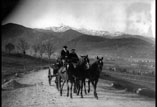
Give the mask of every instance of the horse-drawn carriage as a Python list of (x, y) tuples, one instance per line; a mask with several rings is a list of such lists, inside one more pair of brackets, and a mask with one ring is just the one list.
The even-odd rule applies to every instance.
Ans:
[(51, 85), (51, 81), (53, 77), (57, 77), (55, 79), (56, 87), (60, 93), (61, 96), (63, 88), (65, 82), (67, 86), (67, 96), (69, 96), (69, 89), (70, 91), (70, 96), (72, 99), (72, 92), (76, 93), (78, 95), (80, 94), (83, 99), (83, 95), (82, 91), (84, 86), (85, 95), (86, 93), (86, 86), (85, 80), (88, 79), (88, 92), (90, 92), (90, 82), (93, 85), (94, 89), (94, 95), (98, 100), (98, 97), (96, 91), (97, 84), (99, 77), (101, 70), (102, 72), (103, 62), (103, 57), (101, 58), (97, 57), (96, 61), (92, 64), (90, 65), (89, 59), (87, 54), (87, 56), (81, 56), (78, 63), (76, 64), (69, 60), (57, 60), (56, 63), (49, 67), (48, 77), (49, 85)]
[(59, 74), (57, 74), (59, 69), (62, 65), (60, 60), (55, 60), (57, 61), (53, 64), (49, 66), (48, 73), (48, 80), (50, 87), (51, 85), (51, 81), (54, 76), (55, 79), (55, 83), (58, 90), (58, 78), (57, 80), (58, 75)]

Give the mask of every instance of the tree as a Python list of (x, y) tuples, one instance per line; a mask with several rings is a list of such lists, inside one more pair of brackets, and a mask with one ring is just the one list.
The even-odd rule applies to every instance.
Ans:
[(22, 51), (23, 54), (26, 54), (26, 50), (29, 49), (29, 45), (25, 40), (21, 38), (21, 39), (18, 40), (17, 47), (20, 51)]
[(43, 43), (42, 44), (38, 44), (39, 52), (41, 59), (45, 51), (45, 47)]
[(37, 53), (40, 49), (40, 48), (39, 44), (35, 44), (31, 47), (34, 49), (35, 55), (37, 55)]
[(13, 49), (14, 51), (15, 47), (12, 43), (8, 43), (5, 47), (6, 51), (10, 52), (8, 53), (10, 54)]
[(44, 44), (45, 52), (47, 53), (48, 57), (49, 60), (51, 56), (54, 52), (55, 50), (55, 48), (52, 42), (50, 41), (46, 41)]

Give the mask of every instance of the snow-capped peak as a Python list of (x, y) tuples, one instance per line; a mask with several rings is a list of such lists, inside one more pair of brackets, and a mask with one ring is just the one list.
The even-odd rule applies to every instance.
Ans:
[(59, 26), (55, 27), (57, 26), (53, 27), (49, 27), (45, 29), (50, 30), (51, 30), (55, 32), (64, 32), (70, 29), (72, 29), (84, 34), (92, 35), (97, 36), (112, 36), (110, 37), (115, 36), (119, 36), (125, 33), (119, 32), (112, 32), (112, 33), (108, 31), (96, 30), (87, 29), (83, 28), (74, 28), (64, 25), (60, 25), (62, 26)]
[(45, 29), (51, 30), (55, 32), (64, 32), (70, 29), (72, 29), (68, 26), (63, 25), (59, 26), (55, 27), (57, 26), (54, 27), (49, 27)]

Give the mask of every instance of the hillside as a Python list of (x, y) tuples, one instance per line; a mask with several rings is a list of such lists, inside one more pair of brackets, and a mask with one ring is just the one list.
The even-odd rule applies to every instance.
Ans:
[(39, 29), (33, 29), (29, 28), (19, 25), (10, 23), (2, 26), (2, 46), (3, 44), (3, 47), (7, 40), (12, 41), (10, 42), (15, 42), (16, 39), (20, 37), (24, 38), (27, 42), (31, 45), (38, 43), (41, 43), (46, 40), (50, 40), (53, 42), (57, 49), (57, 51), (61, 50), (61, 49), (63, 45), (67, 45), (70, 49), (72, 48), (76, 48), (78, 52), (82, 54), (97, 55), (109, 56), (111, 57), (113, 56), (118, 57), (116, 56), (125, 57), (144, 58), (154, 59), (155, 57), (155, 46), (154, 41), (150, 38), (146, 38), (142, 36), (138, 35), (134, 35), (124, 34), (115, 37), (101, 36), (85, 35), (87, 34), (80, 33), (80, 31), (76, 31), (72, 29), (62, 32), (54, 32), (53, 30)]
[(19, 25), (11, 23), (7, 24), (2, 26), (2, 45), (3, 43), (5, 44), (8, 40), (12, 42), (15, 42), (17, 38), (23, 38), (31, 45), (38, 43), (42, 43), (42, 41), (48, 40), (52, 40), (56, 46), (57, 48), (61, 48), (66, 42), (71, 40), (81, 35), (82, 35), (82, 34), (78, 32), (71, 29), (67, 31), (63, 32), (55, 32), (51, 30), (39, 29), (33, 29), (29, 28)]
[(67, 43), (68, 46), (70, 47), (74, 47), (82, 53), (83, 52), (89, 54), (89, 53), (93, 55), (100, 55), (113, 56), (128, 57), (133, 56), (131, 57), (137, 58), (135, 57), (142, 58), (154, 58), (155, 56), (155, 50), (154, 45), (153, 45), (150, 43), (141, 39), (135, 38), (111, 38), (113, 39), (103, 37), (91, 36), (87, 35), (83, 35), (79, 37), (78, 37)]
[(51, 32), (47, 32), (47, 31), (45, 32), (36, 30), (36, 29), (27, 28), (23, 26), (15, 24), (10, 23), (8, 24), (7, 24), (3, 26), (2, 27), (2, 42), (7, 40), (11, 38), (12, 40), (13, 41), (14, 41), (18, 38), (23, 38), (31, 45), (32, 45), (38, 42), (40, 43), (40, 42), (51, 38), (55, 38), (52, 34)]
[[(28, 55), (16, 54), (12, 54), (2, 53), (2, 59), (1, 61), (2, 65), (1, 63), (2, 68), (1, 71), (2, 69), (1, 74), (2, 72), (1, 78), (2, 82), (3, 82), (9, 79), (10, 77), (15, 76), (16, 73), (21, 74), (23, 74), (29, 72), (33, 70), (37, 70), (41, 68), (41, 67), (49, 64), (50, 62), (50, 61), (43, 59), (42, 60), (39, 58), (33, 57)], [(52, 59), (51, 64), (53, 61)]]

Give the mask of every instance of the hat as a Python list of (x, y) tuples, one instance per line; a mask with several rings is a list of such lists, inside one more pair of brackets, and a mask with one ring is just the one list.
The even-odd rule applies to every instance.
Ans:
[(71, 51), (75, 51), (75, 49), (71, 49)]
[(67, 46), (63, 46), (63, 48), (67, 48)]

